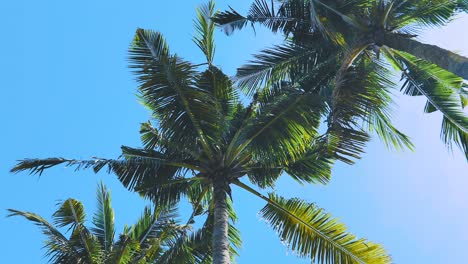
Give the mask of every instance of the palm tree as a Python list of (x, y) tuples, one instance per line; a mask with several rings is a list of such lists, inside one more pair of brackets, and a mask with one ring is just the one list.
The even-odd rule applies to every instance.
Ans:
[[(243, 105), (231, 81), (214, 63), (214, 25), (209, 18), (215, 15), (214, 4), (211, 2), (198, 10), (196, 26), (197, 34), (193, 40), (206, 56), (206, 64), (193, 64), (170, 52), (169, 48), (161, 34), (150, 30), (138, 29), (130, 49), (130, 66), (136, 73), (141, 101), (152, 113), (152, 120), (142, 124), (140, 133), (144, 148), (122, 147), (122, 159), (104, 159), (80, 160), (57, 158), (21, 160), (11, 171), (16, 172), (27, 170), (31, 173), (41, 175), (46, 169), (61, 164), (82, 169), (93, 169), (96, 173), (105, 167), (116, 175), (125, 187), (142, 195), (158, 205), (167, 206), (178, 204), (184, 196), (194, 206), (188, 224), (202, 216), (206, 219), (202, 229), (192, 235), (193, 245), (202, 245), (205, 252), (211, 252), (213, 257), (204, 259), (205, 263), (224, 264), (230, 262), (240, 241), (239, 233), (234, 226), (236, 216), (232, 206), (232, 187), (236, 186), (267, 202), (260, 215), (268, 221), (291, 250), (318, 263), (390, 263), (390, 257), (380, 245), (356, 237), (348, 233), (344, 225), (313, 204), (295, 198), (287, 199), (273, 193), (263, 194), (254, 188), (266, 189), (272, 186), (281, 174), (288, 175), (300, 183), (325, 183), (329, 180), (331, 167), (335, 159), (340, 158), (340, 151), (347, 147), (337, 138), (320, 136), (318, 128), (322, 116), (328, 109), (321, 95), (314, 93), (303, 93), (302, 88), (297, 86), (279, 87), (259, 92), (248, 105)], [(334, 77), (325, 74), (309, 80), (319, 85)], [(181, 243), (177, 243), (172, 247), (179, 248)]]
[[(97, 189), (97, 209), (92, 219), (93, 227), (87, 228), (85, 224), (86, 214), (82, 203), (77, 200), (70, 198), (63, 202), (52, 216), (53, 224), (34, 213), (9, 209), (9, 216), (22, 216), (40, 227), (47, 238), (45, 242), (46, 254), (49, 258), (49, 263), (85, 263), (89, 264), (122, 263), (171, 263), (177, 257), (191, 258), (191, 254), (187, 251), (176, 252), (171, 246), (186, 232), (187, 226), (177, 225), (174, 219), (175, 215), (173, 207), (165, 210), (147, 208), (134, 226), (126, 226), (116, 242), (115, 239), (114, 211), (111, 205), (111, 198), (110, 191), (101, 183)], [(69, 238), (58, 229), (67, 227), (70, 234)]]
[[(445, 26), (458, 12), (468, 12), (468, 2), (464, 0), (353, 0), (349, 1), (335, 0), (291, 0), (268, 3), (264, 0), (255, 0), (247, 16), (243, 16), (232, 9), (218, 14), (214, 19), (228, 34), (249, 24), (258, 23), (267, 27), (275, 32), (280, 31), (288, 37), (286, 44), (265, 50), (260, 54), (255, 56), (255, 60), (238, 70), (237, 81), (250, 92), (263, 85), (284, 81), (304, 87), (311, 86), (307, 76), (319, 73), (315, 64), (329, 64), (329, 71), (334, 73), (333, 89), (326, 86), (319, 87), (318, 93), (325, 93), (330, 109), (329, 126), (341, 127), (356, 127), (356, 119), (363, 121), (366, 126), (358, 125), (358, 127), (377, 132), (387, 143), (396, 144), (401, 147), (412, 147), (407, 137), (393, 127), (389, 121), (390, 89), (396, 87), (394, 71), (386, 70), (390, 68), (396, 69), (403, 81), (402, 93), (413, 96), (423, 95), (428, 99), (424, 112), (440, 111), (443, 115), (441, 138), (451, 148), (453, 142), (462, 149), (468, 160), (468, 117), (462, 110), (468, 103), (468, 92), (466, 84), (463, 79), (468, 79), (468, 59), (447, 50), (415, 40), (419, 31), (429, 27)], [(362, 78), (368, 79), (368, 88), (378, 86), (386, 92), (364, 90), (354, 85), (363, 82)], [(361, 145), (366, 139), (365, 135), (350, 141)], [(337, 117), (338, 112), (347, 113), (345, 118)], [(347, 114), (360, 113), (352, 118)], [(375, 102), (364, 102), (371, 99)]]

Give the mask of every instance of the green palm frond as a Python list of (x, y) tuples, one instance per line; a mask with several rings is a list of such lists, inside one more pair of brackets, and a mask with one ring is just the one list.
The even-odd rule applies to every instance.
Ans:
[(344, 225), (313, 204), (297, 199), (286, 199), (270, 193), (269, 198), (270, 202), (261, 210), (260, 214), (267, 222), (271, 226), (277, 231), (282, 241), (296, 254), (301, 257), (308, 258), (317, 263), (360, 263), (364, 264), (391, 263), (391, 258), (380, 245), (371, 242), (363, 239), (359, 239), (349, 233)]
[(160, 136), (157, 129), (152, 125), (151, 121), (147, 121), (146, 123), (141, 123), (140, 130), (140, 135), (141, 141), (143, 145), (146, 149), (155, 149), (158, 145), (160, 141)]
[(58, 227), (68, 227), (68, 230), (72, 232), (70, 239), (70, 243), (75, 247), (80, 254), (86, 258), (88, 263), (93, 263), (102, 257), (100, 245), (96, 238), (84, 225), (86, 216), (83, 204), (75, 199), (70, 198), (65, 200), (56, 212), (52, 216), (54, 224)]
[(176, 56), (170, 55), (168, 50), (164, 49), (164, 53), (153, 47), (166, 46), (162, 36), (157, 32), (139, 29), (136, 33), (133, 43), (129, 49), (131, 68), (133, 68), (140, 86), (141, 100), (150, 107), (158, 119), (161, 132), (173, 142), (179, 142), (187, 147), (196, 148), (197, 144), (203, 148), (207, 155), (212, 156), (212, 150), (208, 140), (212, 132), (216, 133), (219, 116), (213, 107), (213, 98), (206, 93), (195, 88), (194, 83), (196, 76), (196, 72), (193, 65)]
[(212, 103), (214, 104), (215, 110), (219, 115), (219, 123), (217, 129), (220, 134), (217, 134), (218, 138), (217, 139), (221, 138), (221, 134), (226, 131), (222, 130), (226, 125), (226, 123), (233, 114), (237, 105), (239, 100), (237, 91), (234, 89), (233, 84), (229, 77), (223, 73), (220, 69), (216, 67), (211, 65), (205, 71), (200, 74), (196, 81), (196, 87), (210, 94), (213, 99), (214, 99)]
[(266, 167), (262, 167), (262, 164), (254, 164), (248, 169), (248, 173), (247, 175), (251, 183), (263, 189), (269, 187), (273, 187), (277, 179), (280, 177), (283, 170), (281, 167), (275, 168)]
[(209, 1), (208, 3), (203, 5), (197, 9), (197, 19), (195, 20), (195, 24), (196, 34), (193, 40), (195, 43), (205, 55), (208, 63), (210, 66), (213, 62), (215, 50), (214, 39), (214, 30), (215, 26), (213, 20), (209, 19), (215, 15), (215, 5), (213, 1)]
[(83, 226), (86, 216), (83, 205), (82, 203), (74, 199), (68, 199), (62, 203), (62, 204), (59, 208), (53, 215), (54, 224), (60, 228), (63, 227), (69, 226), (69, 230), (74, 229), (80, 226)]
[(173, 220), (176, 216), (175, 208), (156, 209), (153, 211), (147, 206), (144, 210), (144, 212), (135, 225), (132, 226), (129, 235), (133, 240), (138, 241), (139, 245), (139, 251), (134, 253), (132, 263), (138, 263), (143, 259), (149, 262), (153, 261), (159, 257), (164, 252), (167, 241), (177, 235), (178, 228), (176, 224)]
[(335, 157), (334, 149), (332, 144), (326, 140), (326, 137), (317, 137), (311, 144), (306, 153), (297, 160), (285, 167), (285, 172), (296, 181), (300, 183), (328, 183), (331, 177), (331, 168), (334, 163)]
[[(324, 110), (324, 104), (320, 97), (310, 93), (306, 93), (298, 88), (291, 87), (289, 90), (285, 88), (272, 90), (259, 96), (259, 105), (255, 112), (255, 118), (251, 118), (242, 131), (241, 141), (234, 152), (237, 156), (244, 150), (257, 161), (266, 164), (270, 164), (267, 167), (283, 164), (300, 157), (301, 154), (305, 152), (312, 139), (316, 136), (320, 117)], [(271, 96), (274, 92), (279, 96)]]
[(413, 150), (414, 146), (409, 137), (400, 131), (395, 127), (391, 124), (390, 119), (389, 113), (385, 112), (382, 110), (378, 110), (372, 114), (368, 123), (368, 131), (375, 132), (388, 148), (394, 148), (398, 150), (402, 150), (406, 149)]
[[(53, 215), (53, 222), (56, 227), (53, 226), (43, 218), (33, 213), (9, 209), (9, 216), (22, 216), (41, 227), (43, 234), (47, 236), (45, 243), (46, 254), (49, 258), (49, 263), (66, 263), (89, 264), (118, 263), (123, 264), (152, 263), (168, 249), (172, 240), (181, 234), (190, 230), (190, 226), (180, 226), (176, 220), (176, 212), (174, 207), (159, 207), (153, 210), (149, 207), (145, 208), (143, 214), (136, 224), (130, 227), (125, 226), (124, 232), (120, 234), (118, 240), (114, 242), (113, 212), (110, 202), (110, 191), (101, 183), (98, 187), (97, 191), (98, 209), (93, 218), (94, 227), (89, 229), (84, 225), (86, 216), (81, 202), (70, 198), (62, 203)], [(68, 240), (57, 228), (68, 227), (71, 234)], [(183, 252), (190, 257), (190, 251)]]
[(92, 233), (96, 236), (100, 243), (104, 251), (107, 253), (112, 251), (112, 247), (114, 240), (115, 231), (114, 220), (114, 211), (111, 204), (111, 195), (109, 190), (105, 186), (102, 182), (101, 182), (97, 189), (96, 196), (98, 204), (97, 209), (94, 215), (92, 221), (95, 227), (90, 229)]
[(120, 234), (119, 239), (114, 243), (113, 250), (110, 255), (108, 259), (108, 263), (112, 263), (127, 264), (131, 263), (133, 257), (136, 252), (139, 252), (140, 248), (138, 241), (134, 240), (128, 235), (129, 231), (126, 225), (123, 234)]
[[(311, 34), (318, 33), (328, 37), (336, 43), (342, 43), (342, 36), (334, 30), (335, 26), (333, 24), (336, 17), (354, 26), (359, 26), (356, 20), (343, 14), (351, 6), (356, 5), (358, 1), (348, 1), (349, 3), (345, 1), (334, 2), (333, 7), (324, 1), (312, 0), (308, 1), (298, 0), (292, 0), (276, 2), (272, 1), (270, 3), (265, 0), (256, 0), (251, 6), (246, 17), (241, 15), (233, 9), (219, 13), (214, 17), (214, 21), (225, 33), (229, 35), (236, 30), (240, 30), (250, 23), (253, 27), (254, 22), (264, 26), (275, 32), (280, 31), (285, 35), (294, 34)], [(333, 19), (326, 19), (330, 15), (334, 15)]]
[(391, 263), (391, 258), (380, 245), (371, 242), (364, 239), (359, 239), (349, 233), (344, 225), (324, 212), (313, 204), (294, 198), (289, 200), (271, 193), (268, 197), (263, 195), (247, 185), (237, 180), (234, 184), (256, 196), (266, 201), (267, 205), (260, 211), (261, 216), (275, 229), (283, 242), (296, 254), (301, 257), (309, 258), (315, 263), (322, 263), (326, 264), (339, 263), (351, 263), (370, 264)]
[[(271, 4), (264, 0), (256, 0), (251, 6), (246, 18), (230, 7), (230, 10), (218, 13), (213, 19), (220, 28), (228, 35), (232, 34), (235, 30), (239, 30), (250, 24), (258, 23), (270, 29), (275, 32), (282, 31), (285, 33), (291, 32), (295, 28), (308, 28), (312, 25), (310, 10), (309, 1), (298, 1), (300, 0), (286, 1), (279, 3), (271, 2)], [(315, 17), (313, 22), (316, 22)]]
[(314, 46), (313, 42), (306, 46), (300, 46), (287, 41), (285, 44), (263, 50), (260, 54), (254, 55), (254, 60), (250, 61), (249, 64), (243, 66), (237, 70), (236, 80), (241, 88), (248, 94), (252, 94), (256, 89), (266, 87), (267, 89), (279, 81), (288, 79), (292, 81), (298, 78), (303, 78), (303, 75), (307, 74), (315, 68), (320, 63), (324, 63), (330, 54), (322, 47), (318, 46)]
[(400, 1), (395, 4), (395, 10), (393, 10), (394, 18), (392, 24), (399, 28), (412, 23), (419, 23), (425, 26), (432, 27), (437, 27), (445, 25), (451, 20), (457, 11), (458, 7), (457, 1), (451, 0), (429, 0), (407, 1)]
[(44, 242), (44, 246), (47, 250), (45, 255), (49, 258), (49, 262), (54, 263), (82, 263), (82, 259), (81, 259), (79, 254), (76, 250), (70, 243), (68, 239), (58, 230), (46, 220), (40, 216), (34, 213), (16, 210), (12, 209), (7, 209), (10, 213), (7, 217), (16, 216), (21, 216), (32, 222), (36, 225), (40, 227), (42, 232), (47, 238)]
[(444, 117), (442, 122), (441, 131), (440, 136), (441, 134), (441, 138), (446, 145), (451, 149), (453, 148), (453, 143), (461, 149), (464, 153), (467, 160), (468, 162), (468, 132), (463, 131), (459, 129), (456, 125), (452, 123), (452, 121), (445, 117)]
[(427, 98), (428, 102), (425, 109), (426, 112), (431, 112), (437, 110), (441, 112), (447, 120), (443, 122), (441, 136), (444, 141), (450, 146), (449, 140), (453, 140), (467, 155), (466, 151), (468, 147), (465, 140), (461, 140), (468, 134), (468, 116), (463, 110), (465, 103), (465, 93), (463, 79), (430, 63), (403, 52), (393, 50), (386, 53), (393, 61), (395, 66), (403, 71), (403, 76), (406, 80), (402, 88), (406, 94), (413, 95), (423, 95)]

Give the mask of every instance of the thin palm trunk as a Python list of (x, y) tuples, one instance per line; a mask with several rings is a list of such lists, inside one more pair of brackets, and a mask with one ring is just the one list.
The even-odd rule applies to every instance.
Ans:
[(228, 215), (227, 200), (226, 202), (227, 196), (225, 188), (226, 183), (224, 182), (222, 177), (216, 178), (213, 183), (214, 199), (214, 216), (213, 239), (213, 264), (229, 264), (230, 262), (229, 250), (228, 229), (228, 222), (229, 220)]
[(426, 60), (467, 80), (468, 80), (468, 58), (457, 54), (434, 45), (426, 44), (417, 41), (403, 36), (393, 34), (385, 35), (385, 45), (391, 48), (409, 53), (422, 59)]

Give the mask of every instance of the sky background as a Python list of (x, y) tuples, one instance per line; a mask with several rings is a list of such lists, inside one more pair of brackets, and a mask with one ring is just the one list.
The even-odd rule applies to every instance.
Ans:
[[(93, 156), (115, 158), (120, 154), (120, 145), (139, 146), (139, 123), (148, 120), (149, 114), (137, 101), (135, 96), (136, 84), (127, 66), (127, 49), (137, 27), (158, 30), (165, 35), (172, 51), (193, 62), (203, 62), (203, 55), (191, 41), (194, 30), (192, 26), (196, 6), (203, 1), (100, 1), (35, 1), (18, 0), (4, 2), (0, 11), (0, 26), (3, 38), (0, 44), (0, 113), (1, 129), (0, 174), (2, 181), (0, 188), (0, 227), (2, 255), (0, 259), (1, 263), (46, 263), (41, 247), (44, 239), (37, 227), (19, 217), (7, 218), (6, 208), (33, 211), (48, 219), (55, 210), (57, 201), (72, 197), (83, 201), (90, 220), (95, 207), (95, 188), (101, 178), (112, 191), (118, 233), (124, 225), (134, 223), (147, 203), (124, 189), (114, 176), (101, 173), (97, 175), (84, 171), (76, 173), (70, 168), (59, 167), (48, 171), (40, 178), (22, 173), (14, 175), (8, 172), (17, 160), (24, 158), (44, 158), (52, 156), (87, 159)], [(383, 244), (393, 257), (394, 263), (462, 263), (468, 247), (468, 165), (457, 148), (451, 154), (439, 139), (441, 116), (437, 114), (423, 114), (424, 99), (396, 96), (394, 120), (398, 127), (412, 138), (416, 146), (415, 152), (402, 152), (390, 151), (376, 138), (367, 147), (367, 152), (355, 166), (339, 164), (333, 169), (333, 178), (328, 185), (301, 186), (283, 176), (277, 185), (277, 191), (285, 197), (300, 197), (315, 203), (346, 223), (350, 231), (361, 237)], [(309, 263), (291, 254), (280, 242), (276, 234), (256, 215), (264, 204), (242, 190), (234, 188), (233, 199), (240, 219), (238, 224), (244, 243), (237, 263)], [(282, 41), (281, 36), (274, 36), (266, 30), (245, 30), (228, 37), (217, 30), (215, 64), (231, 75), (257, 51)], [(463, 33), (468, 26), (468, 16), (462, 16), (448, 27), (425, 32), (420, 39), (468, 55), (468, 35)], [(252, 1), (235, 1), (230, 4), (244, 14)], [(227, 7), (226, 1), (218, 1), (218, 8), (223, 9)]]

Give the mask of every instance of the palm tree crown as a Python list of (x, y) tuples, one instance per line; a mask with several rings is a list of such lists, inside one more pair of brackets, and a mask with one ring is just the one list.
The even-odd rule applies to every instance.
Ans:
[[(248, 179), (251, 184), (262, 189), (273, 186), (280, 175), (287, 174), (300, 183), (324, 183), (329, 180), (331, 167), (335, 159), (347, 159), (359, 145), (353, 146), (337, 137), (338, 133), (349, 133), (344, 127), (337, 129), (335, 134), (321, 136), (318, 130), (321, 118), (331, 111), (321, 94), (294, 84), (280, 83), (267, 90), (258, 91), (248, 105), (242, 104), (230, 79), (214, 64), (213, 23), (209, 18), (215, 15), (213, 1), (198, 10), (196, 25), (197, 32), (194, 41), (205, 55), (207, 61), (203, 65), (191, 63), (172, 53), (161, 34), (150, 30), (138, 29), (130, 49), (130, 66), (136, 74), (142, 103), (152, 111), (152, 119), (141, 126), (142, 148), (122, 147), (122, 159), (113, 160), (109, 159), (78, 160), (58, 158), (22, 160), (13, 168), (13, 172), (27, 170), (35, 174), (42, 174), (45, 169), (61, 164), (75, 166), (79, 169), (93, 168), (96, 172), (106, 167), (129, 189), (138, 192), (158, 205), (169, 206), (179, 203), (182, 197), (186, 197), (193, 205), (193, 212), (188, 222), (192, 223), (197, 216), (205, 215), (206, 219), (202, 229), (192, 236), (192, 240), (205, 245), (204, 252), (212, 252), (212, 257), (202, 259), (202, 263), (229, 263), (236, 253), (235, 248), (240, 245), (239, 233), (234, 226), (236, 215), (232, 208), (232, 186), (236, 185), (268, 203), (261, 211), (261, 215), (270, 223), (289, 247), (300, 256), (309, 258), (320, 263), (390, 263), (390, 258), (380, 245), (356, 237), (346, 232), (345, 226), (313, 204), (296, 199), (285, 199), (273, 193), (264, 195), (245, 183), (244, 178)], [(326, 87), (334, 77), (328, 73), (308, 77), (308, 81), (316, 87)], [(317, 71), (325, 72), (328, 66), (317, 63)], [(334, 113), (338, 118), (346, 119), (345, 110)]]
[[(293, 0), (274, 2), (255, 0), (247, 16), (243, 16), (232, 9), (218, 14), (214, 19), (228, 34), (251, 23), (260, 23), (275, 32), (279, 31), (287, 36), (286, 44), (262, 51), (251, 63), (240, 68), (236, 77), (240, 85), (251, 91), (264, 84), (270, 85), (282, 81), (306, 87), (310, 87), (309, 76), (320, 74), (314, 66), (318, 61), (322, 64), (329, 64), (328, 72), (334, 74), (333, 89), (328, 93), (322, 88), (317, 92), (328, 95), (328, 104), (332, 111), (328, 119), (330, 127), (352, 127), (356, 130), (375, 131), (387, 144), (412, 148), (411, 143), (407, 137), (391, 125), (390, 120), (391, 90), (397, 88), (397, 78), (394, 74), (399, 73), (403, 82), (402, 90), (404, 94), (415, 96), (421, 95), (427, 97), (426, 112), (440, 111), (443, 115), (441, 138), (450, 148), (454, 142), (462, 149), (468, 160), (468, 117), (462, 110), (468, 103), (468, 91), (464, 79), (468, 79), (468, 59), (439, 47), (421, 43), (414, 39), (419, 31), (427, 27), (442, 26), (449, 22), (457, 13), (468, 11), (468, 2), (464, 0), (349, 0)], [(346, 137), (355, 144), (363, 144), (367, 137)]]

